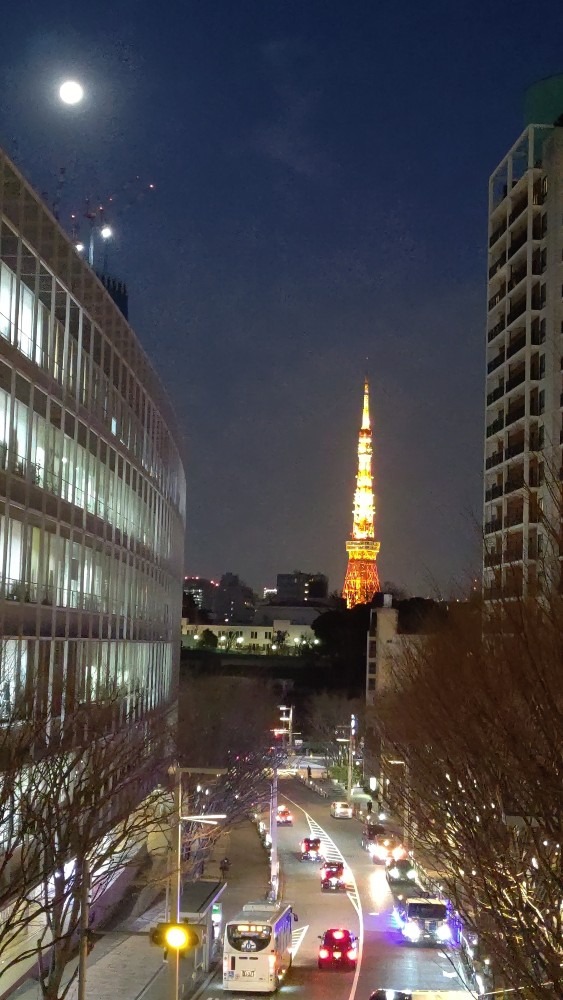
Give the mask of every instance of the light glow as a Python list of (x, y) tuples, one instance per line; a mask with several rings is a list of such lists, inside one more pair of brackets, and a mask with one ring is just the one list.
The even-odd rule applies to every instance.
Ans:
[(68, 80), (63, 82), (59, 89), (59, 96), (62, 102), (68, 105), (75, 105), (81, 102), (84, 96), (84, 90), (81, 84), (76, 81)]
[(450, 927), (446, 924), (442, 924), (437, 927), (436, 935), (438, 939), (443, 942), (451, 940), (451, 932)]
[(419, 926), (417, 924), (408, 922), (403, 928), (403, 934), (409, 941), (415, 942), (419, 940), (421, 935), (421, 931)]

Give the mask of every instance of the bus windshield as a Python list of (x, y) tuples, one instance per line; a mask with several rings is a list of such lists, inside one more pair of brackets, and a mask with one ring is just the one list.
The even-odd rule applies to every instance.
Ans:
[(447, 916), (447, 909), (445, 904), (439, 903), (414, 902), (408, 904), (408, 917), (411, 918), (429, 920), (445, 920)]
[(229, 945), (237, 951), (246, 952), (255, 952), (260, 951), (266, 948), (271, 940), (272, 929), (269, 925), (231, 923), (227, 925), (227, 938)]

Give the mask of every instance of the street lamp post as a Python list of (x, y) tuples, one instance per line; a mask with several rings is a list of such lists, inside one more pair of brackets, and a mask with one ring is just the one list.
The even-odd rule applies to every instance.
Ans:
[[(173, 808), (171, 820), (172, 867), (171, 872), (171, 919), (176, 923), (180, 923), (181, 887), (181, 865), (182, 821), (192, 821), (215, 825), (219, 819), (226, 819), (226, 814), (204, 814), (197, 816), (182, 815), (183, 800), (182, 779), (182, 774), (211, 774), (217, 777), (226, 773), (226, 769), (177, 767), (170, 769), (174, 776), (174, 787)], [(169, 1000), (179, 1000), (179, 981), (180, 951), (175, 949), (172, 960), (169, 964), (170, 971), (169, 984)]]
[(270, 806), (270, 882), (272, 891), (277, 899), (279, 884), (279, 869), (277, 837), (278, 839), (277, 824), (278, 790), (278, 775), (277, 768), (274, 768), (271, 785)]
[(352, 714), (350, 724), (350, 731), (348, 751), (348, 764), (347, 787), (347, 795), (349, 799), (351, 798), (353, 782), (353, 767), (355, 748), (357, 721), (356, 715)]

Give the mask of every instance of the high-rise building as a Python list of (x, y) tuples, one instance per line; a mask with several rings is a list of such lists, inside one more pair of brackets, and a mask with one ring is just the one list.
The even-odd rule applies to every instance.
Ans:
[(214, 595), (213, 612), (217, 622), (246, 624), (252, 622), (254, 618), (256, 603), (256, 598), (251, 588), (241, 580), (238, 575), (228, 572), (222, 576)]
[(198, 609), (209, 612), (213, 611), (215, 596), (215, 592), (218, 585), (215, 581), (210, 580), (195, 576), (197, 577), (184, 577), (183, 592), (185, 597), (190, 596)]
[[(74, 713), (112, 702), (116, 710), (107, 718), (108, 734), (138, 733), (176, 702), (185, 518), (185, 478), (175, 431), (176, 422), (164, 390), (136, 336), (108, 292), (43, 203), (4, 153), (0, 153), (0, 569), (0, 722), (45, 720), (54, 755)], [(32, 955), (39, 928), (31, 928), (30, 949)], [(16, 811), (9, 818), (9, 829), (19, 829)]]
[(292, 573), (277, 574), (277, 603), (297, 604), (320, 600), (326, 600), (328, 593), (328, 579), (325, 575), (320, 573), (311, 574), (296, 570)]
[(346, 544), (348, 555), (348, 562), (343, 592), (343, 596), (349, 608), (361, 603), (369, 602), (375, 592), (379, 590), (379, 581), (376, 560), (381, 544), (375, 540), (374, 524), (375, 512), (372, 469), (372, 436), (369, 405), (369, 387), (366, 379), (364, 391), (362, 421), (359, 435), (358, 452), (358, 468), (354, 501), (352, 534)]
[(563, 74), (540, 82), (528, 90), (525, 106), (526, 128), (492, 174), (489, 184), (488, 298), (485, 449), (484, 460), (484, 597), (534, 594), (546, 573), (549, 524), (559, 533), (560, 512), (558, 508), (562, 429), (563, 237)]

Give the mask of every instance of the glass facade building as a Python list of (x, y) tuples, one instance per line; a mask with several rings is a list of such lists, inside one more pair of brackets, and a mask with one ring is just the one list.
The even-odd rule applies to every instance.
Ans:
[(182, 594), (185, 512), (185, 480), (171, 408), (164, 391), (134, 333), (100, 281), (45, 206), (9, 160), (0, 151), (0, 570), (0, 718), (38, 716), (63, 719), (75, 706), (118, 696), (126, 720), (133, 722), (174, 700)]

